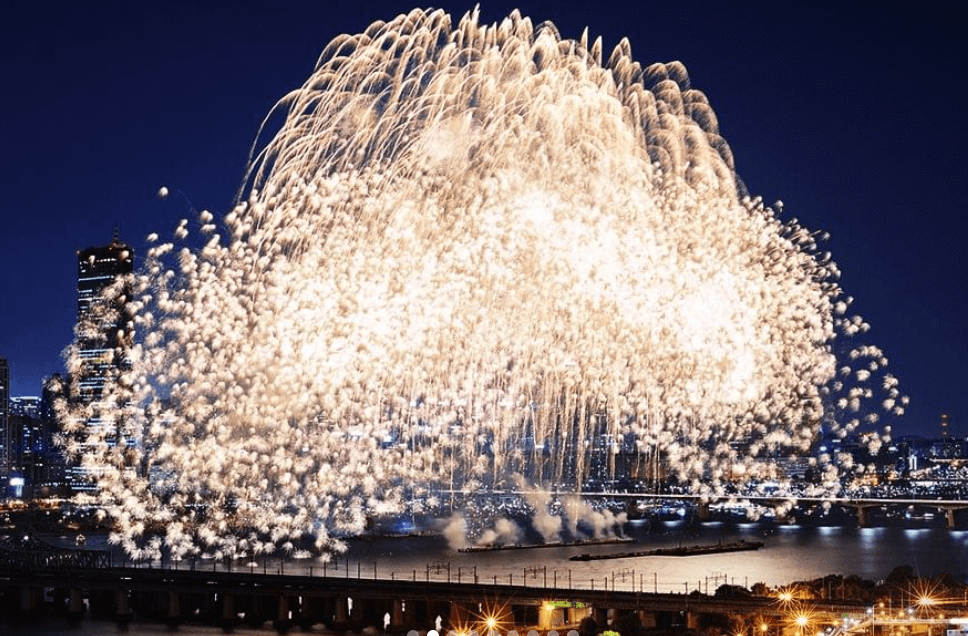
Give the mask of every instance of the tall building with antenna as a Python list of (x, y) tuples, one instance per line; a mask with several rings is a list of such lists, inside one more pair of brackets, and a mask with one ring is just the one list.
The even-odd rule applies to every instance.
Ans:
[[(77, 323), (75, 340), (81, 365), (69, 376), (70, 398), (75, 404), (89, 407), (85, 427), (102, 426), (102, 399), (108, 382), (129, 364), (129, 354), (132, 338), (126, 301), (130, 293), (130, 283), (125, 282), (133, 270), (134, 255), (132, 248), (121, 240), (116, 228), (112, 240), (108, 245), (86, 248), (77, 252)], [(80, 458), (74, 458), (67, 470), (67, 478), (74, 491), (94, 490), (88, 470), (81, 466)]]

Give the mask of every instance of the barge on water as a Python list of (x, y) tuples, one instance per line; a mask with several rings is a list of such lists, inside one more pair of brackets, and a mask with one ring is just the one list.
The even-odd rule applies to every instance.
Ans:
[(613, 537), (611, 538), (586, 540), (578, 541), (560, 542), (562, 541), (539, 544), (528, 545), (520, 544), (513, 544), (491, 545), (474, 546), (457, 549), (461, 553), (484, 552), (504, 550), (572, 547), (579, 546), (619, 544), (634, 543), (636, 539), (627, 537)]
[(761, 541), (752, 541), (740, 540), (734, 542), (687, 546), (667, 547), (636, 551), (595, 554), (582, 553), (569, 558), (574, 561), (584, 561), (652, 556), (691, 556), (755, 550), (762, 548), (765, 544)]

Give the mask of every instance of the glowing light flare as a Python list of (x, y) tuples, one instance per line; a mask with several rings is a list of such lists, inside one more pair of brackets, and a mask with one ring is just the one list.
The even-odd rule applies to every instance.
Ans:
[[(191, 520), (164, 536), (176, 557), (203, 550), (234, 557), (309, 540), (317, 551), (341, 550), (341, 536), (363, 532), (369, 515), (403, 511), (436, 489), (510, 488), (522, 474), (532, 483), (582, 490), (597, 440), (625, 440), (667, 463), (678, 479), (702, 492), (725, 492), (731, 467), (740, 464), (750, 478), (770, 464), (750, 462), (739, 446), (767, 453), (807, 448), (823, 420), (837, 429), (836, 404), (857, 412), (855, 427), (874, 425), (873, 409), (903, 404), (876, 348), (859, 342), (848, 361), (837, 359), (835, 338), (863, 334), (867, 323), (849, 315), (832, 260), (817, 253), (816, 236), (793, 220), (783, 223), (758, 198), (743, 197), (707, 98), (691, 87), (681, 63), (639, 66), (623, 41), (605, 66), (595, 44), (563, 41), (552, 27), (537, 28), (516, 12), (496, 27), (478, 26), (476, 10), (452, 27), (449, 15), (419, 10), (330, 44), (310, 80), (279, 104), (289, 113), (279, 131), (253, 156), (243, 200), (223, 218), (224, 236), (207, 211), (197, 215), (206, 245), (189, 248), (189, 218), (177, 225), (174, 242), (154, 245), (132, 283), (134, 329), (143, 335), (129, 369), (116, 369), (96, 407), (114, 429), (84, 427), (96, 406), (60, 401), (65, 421), (78, 422), (65, 445), (98, 470), (98, 503), (110, 512), (126, 550), (158, 550), (145, 529), (167, 527), (172, 518)], [(111, 434), (130, 439), (135, 471), (116, 470), (126, 461)], [(77, 345), (67, 352), (69, 369), (84, 368)], [(548, 503), (534, 502), (535, 517), (544, 517)]]
[(790, 612), (787, 620), (790, 625), (796, 628), (799, 634), (804, 634), (816, 621), (818, 617), (816, 613), (813, 609), (801, 604), (798, 604), (790, 609)]

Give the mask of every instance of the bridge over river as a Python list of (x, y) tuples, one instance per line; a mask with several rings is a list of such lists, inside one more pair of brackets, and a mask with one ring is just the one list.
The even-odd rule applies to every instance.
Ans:
[[(852, 510), (860, 527), (869, 526), (869, 511), (876, 509), (906, 508), (933, 509), (942, 514), (949, 529), (954, 529), (968, 525), (968, 518), (960, 520), (961, 511), (968, 510), (968, 501), (955, 499), (904, 497), (866, 497), (773, 495), (769, 494), (757, 495), (736, 494), (726, 495), (675, 493), (646, 493), (603, 491), (599, 492), (583, 491), (581, 497), (650, 502), (662, 502), (675, 501), (692, 502), (696, 507), (700, 519), (707, 520), (710, 516), (710, 507), (717, 504), (754, 505), (777, 508), (792, 504), (796, 507), (809, 508), (820, 506), (834, 506)], [(548, 493), (509, 491), (489, 491), (482, 496), (520, 496), (541, 494), (546, 497)]]
[[(332, 629), (361, 629), (369, 625), (393, 632), (473, 628), (484, 634), (488, 616), (496, 619), (504, 631), (532, 627), (545, 630), (577, 625), (585, 617), (594, 618), (599, 631), (631, 615), (645, 626), (695, 626), (703, 614), (750, 614), (779, 627), (793, 625), (790, 605), (769, 597), (753, 596), (739, 589), (732, 594), (659, 593), (639, 587), (617, 589), (606, 580), (601, 588), (573, 587), (564, 579), (524, 575), (508, 581), (464, 576), (446, 581), (379, 577), (361, 566), (293, 573), (252, 568), (247, 570), (203, 569), (184, 563), (177, 567), (129, 567), (113, 563), (109, 553), (84, 550), (52, 550), (0, 545), (0, 586), (6, 612), (29, 614), (52, 606), (74, 621), (88, 615), (126, 621), (134, 616), (176, 624), (186, 621), (219, 624), (227, 628), (242, 623), (260, 625), (271, 620), (277, 629), (321, 623)], [(866, 605), (842, 600), (811, 600), (812, 621), (834, 623), (846, 616), (864, 618)]]

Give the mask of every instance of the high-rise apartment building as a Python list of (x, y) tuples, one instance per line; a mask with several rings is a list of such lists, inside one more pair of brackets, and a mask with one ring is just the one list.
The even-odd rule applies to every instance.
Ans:
[[(130, 283), (126, 277), (133, 272), (133, 250), (119, 239), (117, 231), (109, 245), (80, 250), (77, 254), (78, 269), (76, 346), (79, 365), (69, 379), (71, 400), (77, 405), (91, 406), (90, 414), (85, 423), (86, 427), (103, 425), (101, 414), (110, 406), (101, 404), (107, 384), (122, 371), (129, 362), (128, 356), (132, 338), (125, 301), (130, 294)], [(74, 490), (89, 490), (93, 488), (87, 472), (76, 458), (68, 468), (68, 480)]]
[(18, 396), (9, 398), (9, 410), (11, 415), (18, 415), (39, 419), (40, 401), (40, 397), (34, 396)]
[(10, 473), (11, 450), (12, 442), (9, 421), (9, 414), (10, 368), (6, 358), (0, 357), (0, 478), (5, 482)]
[(36, 477), (34, 484), (35, 494), (55, 494), (61, 492), (66, 485), (66, 468), (62, 450), (55, 442), (55, 437), (60, 431), (55, 405), (64, 382), (63, 376), (59, 373), (54, 373), (44, 380), (38, 410), (38, 416), (43, 428), (41, 447), (37, 454), (37, 465), (34, 473)]
[(31, 396), (16, 396), (9, 399), (9, 427), (10, 449), (8, 455), (11, 491), (17, 498), (32, 490), (24, 488), (40, 483), (45, 461), (44, 454), (47, 450), (48, 432), (44, 422), (39, 418), (41, 397)]

